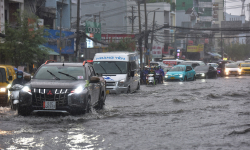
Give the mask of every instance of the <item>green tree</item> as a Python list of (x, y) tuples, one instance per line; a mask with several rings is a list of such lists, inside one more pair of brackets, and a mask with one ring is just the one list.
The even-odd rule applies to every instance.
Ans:
[(227, 59), (238, 60), (244, 60), (248, 58), (250, 53), (250, 50), (248, 49), (248, 45), (244, 44), (234, 44), (230, 45), (226, 45), (224, 48), (225, 53), (229, 56), (226, 56), (229, 58)]
[(126, 38), (118, 42), (114, 42), (110, 43), (107, 49), (109, 50), (107, 51), (134, 51), (136, 47), (136, 42), (130, 38)]
[(17, 22), (14, 26), (10, 24), (6, 24), (5, 27), (5, 33), (6, 37), (4, 41), (4, 42), (0, 48), (0, 53), (3, 54), (5, 59), (7, 60), (11, 60), (14, 65), (17, 66), (27, 64), (31, 65), (34, 64), (40, 60), (45, 58), (49, 55), (48, 54), (49, 49), (45, 47), (41, 47), (41, 45), (47, 42), (47, 39), (44, 37), (46, 34), (44, 27), (38, 26), (38, 17), (33, 14), (30, 14), (26, 12), (24, 12), (20, 15), (19, 16), (19, 12), (15, 14)]

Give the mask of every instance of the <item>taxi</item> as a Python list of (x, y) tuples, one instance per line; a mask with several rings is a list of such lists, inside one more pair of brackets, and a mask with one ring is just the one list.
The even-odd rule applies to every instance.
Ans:
[(250, 63), (240, 63), (240, 64), (239, 67), (240, 65), (241, 74), (250, 74)]
[(5, 106), (9, 105), (9, 96), (10, 94), (8, 89), (9, 89), (14, 79), (16, 79), (16, 74), (13, 66), (9, 65), (1, 65), (0, 63), (0, 106)]
[(164, 80), (167, 81), (180, 81), (195, 80), (196, 78), (196, 73), (192, 67), (193, 66), (187, 65), (177, 65), (173, 67), (165, 74)]

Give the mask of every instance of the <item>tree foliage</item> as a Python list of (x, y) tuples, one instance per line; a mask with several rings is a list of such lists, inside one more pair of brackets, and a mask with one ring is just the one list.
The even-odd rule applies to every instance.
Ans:
[(110, 43), (108, 47), (108, 51), (134, 51), (136, 48), (136, 42), (130, 38), (126, 38), (118, 42), (114, 42)]
[(249, 58), (250, 56), (250, 51), (249, 47), (248, 49), (249, 45), (243, 44), (234, 44), (232, 45), (228, 45), (224, 46), (224, 51), (227, 55), (228, 59), (235, 60), (244, 60)]
[(1, 45), (0, 49), (0, 53), (3, 54), (5, 59), (7, 60), (11, 60), (14, 65), (17, 66), (27, 64), (34, 64), (40, 59), (44, 59), (48, 54), (49, 49), (45, 47), (41, 47), (41, 45), (47, 42), (46, 38), (44, 37), (46, 33), (45, 32), (44, 27), (39, 27), (38, 24), (38, 17), (37, 17), (33, 14), (28, 14), (27, 12), (23, 12), (20, 16), (19, 13), (15, 13), (17, 20), (17, 21), (15, 25), (7, 24), (5, 26), (5, 33), (6, 37), (3, 44)]

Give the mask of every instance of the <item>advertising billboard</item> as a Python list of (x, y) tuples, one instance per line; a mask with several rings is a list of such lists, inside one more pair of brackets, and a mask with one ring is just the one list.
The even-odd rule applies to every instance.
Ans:
[(102, 40), (108, 43), (113, 42), (118, 42), (123, 39), (128, 38), (133, 38), (136, 36), (133, 34), (102, 34), (101, 36)]
[(94, 22), (86, 21), (85, 24), (86, 25), (85, 29), (85, 33), (92, 33), (94, 35), (94, 39), (99, 40), (97, 41), (101, 41), (101, 24), (96, 22)]
[(164, 49), (160, 46), (153, 46), (152, 49), (152, 58), (162, 58), (162, 49)]
[(55, 52), (60, 53), (60, 48), (61, 46), (61, 53), (64, 54), (74, 54), (74, 38), (66, 38), (69, 36), (74, 34), (74, 32), (64, 31), (63, 30), (61, 36), (63, 40), (62, 41), (62, 45), (60, 46), (60, 31), (58, 30), (46, 29), (45, 32), (46, 30), (49, 34), (50, 35), (46, 36), (49, 40), (47, 41), (49, 42), (44, 45), (45, 46), (54, 50)]

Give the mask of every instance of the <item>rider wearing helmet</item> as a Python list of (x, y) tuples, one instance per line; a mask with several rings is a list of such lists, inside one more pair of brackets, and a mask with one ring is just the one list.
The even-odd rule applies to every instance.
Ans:
[(23, 72), (21, 71), (17, 71), (17, 78), (12, 82), (12, 86), (14, 86), (16, 84), (24, 85), (26, 82), (23, 77)]
[(157, 74), (156, 78), (158, 78), (158, 83), (161, 83), (162, 79), (161, 69), (160, 71), (159, 66), (156, 66), (155, 74), (156, 73)]
[(153, 66), (151, 66), (151, 68), (148, 74), (154, 74), (155, 77), (155, 73), (156, 74)]

